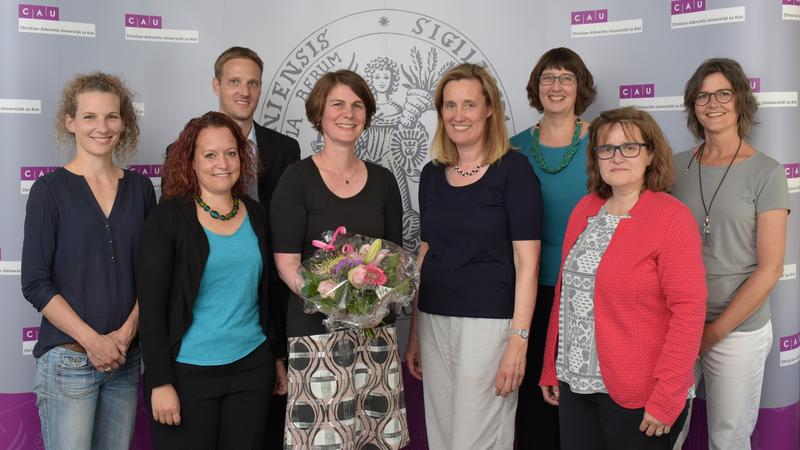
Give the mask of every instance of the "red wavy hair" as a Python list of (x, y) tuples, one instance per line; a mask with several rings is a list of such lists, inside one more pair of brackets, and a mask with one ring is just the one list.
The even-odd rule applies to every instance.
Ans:
[(232, 196), (241, 197), (247, 192), (248, 186), (256, 180), (257, 163), (254, 159), (247, 140), (236, 123), (223, 113), (209, 111), (202, 116), (191, 119), (186, 125), (176, 141), (169, 146), (162, 170), (162, 195), (164, 199), (195, 195), (199, 195), (200, 190), (196, 175), (193, 168), (193, 161), (197, 139), (201, 131), (207, 128), (226, 128), (230, 130), (236, 141), (240, 162), (240, 176), (232, 188)]

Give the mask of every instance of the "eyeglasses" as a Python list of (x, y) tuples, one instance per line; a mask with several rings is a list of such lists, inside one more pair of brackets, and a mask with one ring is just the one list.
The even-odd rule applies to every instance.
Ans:
[(645, 147), (649, 146), (645, 143), (629, 142), (631, 143), (625, 143), (618, 145), (609, 145), (611, 144), (597, 146), (593, 149), (598, 158), (602, 160), (608, 160), (613, 158), (617, 150), (618, 150), (623, 157), (628, 158), (634, 158), (639, 156), (642, 147)]
[(573, 85), (576, 81), (577, 77), (572, 74), (564, 74), (557, 76), (549, 74), (544, 75), (539, 75), (539, 82), (543, 85), (550, 85), (554, 84), (556, 80), (563, 86), (569, 85)]
[(712, 95), (716, 98), (717, 102), (722, 104), (729, 103), (734, 97), (734, 93), (732, 89), (720, 89), (715, 92), (711, 93), (707, 92), (699, 92), (694, 100), (694, 104), (698, 106), (703, 106), (707, 105), (710, 101)]

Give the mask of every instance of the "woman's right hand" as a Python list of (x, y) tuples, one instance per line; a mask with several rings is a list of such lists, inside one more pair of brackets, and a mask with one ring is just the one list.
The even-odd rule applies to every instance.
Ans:
[(411, 332), (406, 346), (405, 358), (410, 374), (419, 380), (423, 378), (421, 365), (419, 341), (415, 332)]
[(540, 386), (543, 396), (544, 401), (549, 404), (553, 406), (559, 406), (560, 390), (559, 386)]
[(95, 368), (100, 371), (106, 371), (115, 370), (125, 363), (125, 354), (120, 352), (120, 350), (115, 339), (108, 335), (103, 335), (97, 334), (93, 338), (86, 340), (83, 345), (86, 350), (87, 355), (90, 361)]
[(153, 388), (151, 396), (152, 412), (154, 420), (162, 424), (173, 426), (180, 425), (181, 421), (180, 412), (180, 403), (177, 393), (172, 384), (168, 384)]

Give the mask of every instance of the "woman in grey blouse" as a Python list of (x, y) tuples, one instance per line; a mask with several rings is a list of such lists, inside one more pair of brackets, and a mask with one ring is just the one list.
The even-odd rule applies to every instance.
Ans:
[(702, 63), (686, 84), (684, 97), (689, 129), (701, 143), (697, 148), (676, 155), (676, 183), (672, 193), (692, 209), (701, 233), (708, 294), (706, 322), (700, 349), (699, 368), (705, 378), (710, 449), (750, 449), (750, 437), (758, 415), (765, 360), (771, 347), (772, 333), (768, 296), (782, 272), (786, 240), (788, 207), (788, 190), (783, 165), (758, 151), (747, 140), (754, 122), (757, 105), (748, 80), (739, 64), (732, 59), (714, 58)]

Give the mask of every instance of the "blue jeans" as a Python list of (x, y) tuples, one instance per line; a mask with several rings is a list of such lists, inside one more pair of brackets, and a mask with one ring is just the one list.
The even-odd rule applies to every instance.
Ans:
[(58, 347), (53, 348), (36, 360), (36, 370), (34, 389), (41, 422), (42, 436), (46, 450), (86, 450), (91, 449), (114, 450), (128, 450), (135, 423), (141, 355), (138, 345), (129, 350), (125, 364), (107, 373), (96, 370), (85, 354)]

